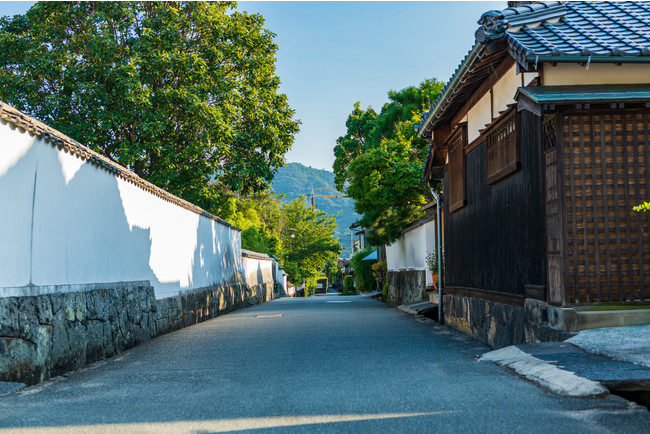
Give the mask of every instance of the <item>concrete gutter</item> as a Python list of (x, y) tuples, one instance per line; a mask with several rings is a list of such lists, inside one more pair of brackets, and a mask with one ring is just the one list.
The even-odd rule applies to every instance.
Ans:
[(545, 63), (581, 63), (585, 64), (594, 63), (650, 63), (650, 56), (600, 56), (596, 55), (590, 56), (573, 56), (561, 55), (557, 56), (549, 55), (529, 55), (525, 57), (525, 61), (530, 64)]
[(576, 332), (588, 329), (599, 329), (613, 327), (621, 327), (640, 326), (650, 324), (650, 309), (592, 310), (581, 308), (564, 308), (548, 305), (548, 318), (549, 326), (557, 330), (561, 330), (571, 332)]

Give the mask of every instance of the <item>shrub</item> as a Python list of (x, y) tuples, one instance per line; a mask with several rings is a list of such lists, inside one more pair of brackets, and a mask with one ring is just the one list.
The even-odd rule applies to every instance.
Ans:
[(432, 251), (426, 255), (426, 259), (425, 260), (427, 265), (427, 269), (432, 273), (434, 274), (438, 272), (438, 263), (437, 256), (435, 251)]
[(372, 268), (373, 261), (364, 261), (363, 259), (372, 253), (373, 249), (366, 249), (359, 252), (351, 258), (351, 262), (354, 272), (356, 287), (360, 292), (365, 292), (372, 291), (375, 287), (375, 279)]
[(351, 295), (355, 293), (354, 284), (354, 276), (350, 275), (346, 275), (344, 281), (344, 290), (343, 295)]
[(387, 300), (387, 294), (389, 286), (388, 282), (386, 282), (383, 284), (382, 291), (382, 301), (386, 302)]
[(317, 281), (317, 277), (313, 277), (307, 278), (305, 282), (305, 297), (309, 297), (311, 295), (315, 293), (316, 285)]
[(373, 273), (374, 276), (382, 285), (385, 278), (387, 275), (387, 262), (385, 261), (379, 261), (377, 262), (371, 266)]

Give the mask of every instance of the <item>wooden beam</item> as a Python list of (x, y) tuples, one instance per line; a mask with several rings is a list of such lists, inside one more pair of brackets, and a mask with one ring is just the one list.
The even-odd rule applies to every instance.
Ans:
[(433, 141), (438, 144), (443, 144), (449, 136), (450, 132), (451, 134), (451, 129), (449, 125), (442, 125), (444, 126), (439, 126), (434, 129), (433, 134)]
[(505, 293), (494, 291), (477, 288), (473, 288), (450, 286), (445, 286), (445, 295), (451, 295), (462, 296), (468, 298), (477, 298), (492, 302), (523, 308), (525, 299), (523, 295)]
[(469, 102), (468, 100), (452, 119), (451, 121), (451, 125), (456, 125), (461, 122), (467, 113), (469, 109)]
[(513, 58), (508, 55), (497, 67), (493, 69), (493, 72), (489, 76), (477, 90), (470, 98), (468, 102), (470, 108), (474, 105), (497, 83), (500, 78), (504, 76), (507, 71), (513, 66), (515, 62)]

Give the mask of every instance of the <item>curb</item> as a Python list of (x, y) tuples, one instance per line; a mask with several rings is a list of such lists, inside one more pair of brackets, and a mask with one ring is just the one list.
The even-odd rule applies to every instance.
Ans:
[(27, 387), (27, 385), (23, 383), (15, 382), (8, 382), (0, 381), (0, 396), (12, 392), (22, 389)]
[(397, 309), (406, 313), (413, 315), (425, 315), (433, 310), (437, 309), (437, 305), (427, 301), (418, 302), (409, 304), (405, 304), (397, 306)]
[(609, 395), (609, 390), (598, 382), (582, 378), (574, 373), (557, 367), (545, 361), (539, 359), (521, 350), (515, 346), (512, 346), (489, 352), (478, 358), (482, 362), (490, 362), (508, 368), (524, 378), (552, 392), (563, 396), (587, 398), (604, 397)]

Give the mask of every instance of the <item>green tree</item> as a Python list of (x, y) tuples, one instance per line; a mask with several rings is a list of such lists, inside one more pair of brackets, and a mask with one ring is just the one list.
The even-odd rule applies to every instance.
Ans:
[(336, 159), (334, 167), (338, 187), (355, 200), (355, 210), (362, 215), (361, 225), (369, 229), (367, 240), (374, 245), (388, 244), (398, 238), (402, 230), (421, 215), (419, 209), (431, 198), (428, 188), (420, 183), (426, 157), (427, 143), (415, 135), (414, 128), (420, 121), (419, 114), (442, 90), (444, 84), (435, 80), (426, 80), (417, 87), (409, 87), (397, 92), (393, 91), (389, 93), (390, 102), (385, 105), (380, 114), (373, 119), (368, 113), (374, 113), (370, 107), (366, 112), (359, 111), (359, 102), (347, 121), (348, 130), (347, 135), (339, 139), (334, 150)]
[(377, 113), (370, 107), (365, 111), (360, 108), (360, 101), (354, 104), (354, 110), (349, 116), (346, 122), (347, 131), (346, 135), (338, 139), (336, 147), (334, 148), (335, 160), (333, 167), (335, 175), (334, 183), (339, 191), (344, 191), (349, 179), (348, 171), (350, 163), (363, 152), (377, 117)]
[(376, 280), (371, 266), (377, 261), (367, 260), (364, 259), (375, 250), (371, 248), (367, 248), (354, 255), (351, 259), (351, 265), (354, 271), (354, 276), (357, 290), (361, 292), (368, 292), (376, 289)]
[(263, 28), (263, 16), (237, 12), (235, 2), (39, 2), (24, 15), (0, 18), (0, 98), (118, 162), (158, 186), (204, 207), (211, 205), (209, 181), (216, 178), (235, 192), (262, 191), (285, 162), (284, 155), (291, 146), (299, 124), (284, 95), (278, 92), (280, 81), (275, 74), (275, 34)]
[(280, 259), (283, 254), (283, 245), (280, 236), (286, 223), (286, 219), (282, 204), (282, 198), (267, 191), (256, 193), (243, 197), (238, 197), (233, 193), (222, 190), (212, 184), (213, 196), (217, 199), (209, 211), (221, 217), (242, 230), (241, 237), (242, 248), (275, 256)]
[(336, 216), (314, 209), (307, 205), (303, 196), (289, 203), (283, 203), (283, 197), (267, 191), (240, 197), (214, 184), (210, 187), (214, 190), (212, 196), (216, 198), (210, 211), (220, 216), (232, 224), (242, 229), (241, 240), (244, 249), (273, 255), (279, 259), (289, 276), (291, 282), (298, 285), (305, 281), (312, 290), (315, 286), (316, 279), (323, 271), (328, 276), (337, 274), (336, 263), (342, 247), (336, 238)]
[(330, 285), (334, 286), (338, 284), (338, 283), (342, 277), (341, 271), (338, 267), (338, 258), (335, 260), (330, 260), (324, 265), (323, 273), (327, 278), (330, 283)]
[(297, 286), (305, 280), (313, 279), (323, 270), (328, 261), (336, 260), (341, 251), (341, 245), (335, 237), (336, 224), (335, 217), (308, 206), (305, 202), (305, 196), (301, 197), (284, 205), (284, 211), (286, 215), (286, 225), (282, 235), (282, 241), (284, 248), (284, 260), (283, 264), (291, 282)]

